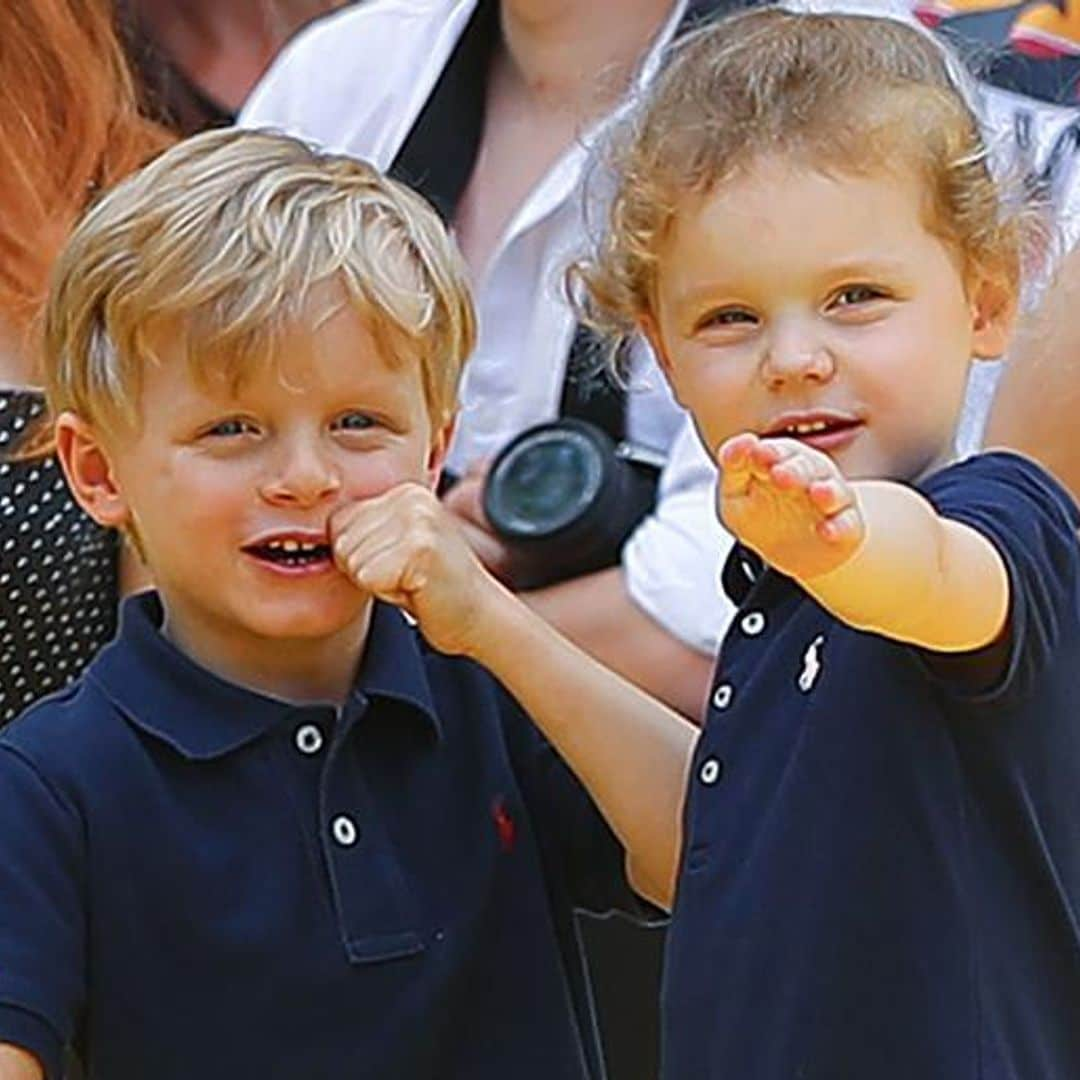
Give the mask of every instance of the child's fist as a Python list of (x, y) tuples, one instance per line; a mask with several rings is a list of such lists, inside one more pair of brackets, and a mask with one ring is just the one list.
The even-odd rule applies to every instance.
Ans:
[(430, 490), (416, 484), (402, 484), (379, 496), (350, 504), (333, 513), (329, 523), (330, 540), (336, 565), (358, 588), (402, 608), (416, 619), (425, 638), (438, 650), (448, 653), (468, 653), (483, 598), (493, 583), (480, 565), (454, 521)]
[(722, 521), (740, 542), (758, 552), (771, 566), (798, 580), (807, 580), (837, 568), (850, 558), (865, 536), (865, 527), (854, 492), (834, 462), (825, 454), (790, 438), (763, 439), (747, 432), (727, 440), (717, 452), (721, 476), (718, 501)]

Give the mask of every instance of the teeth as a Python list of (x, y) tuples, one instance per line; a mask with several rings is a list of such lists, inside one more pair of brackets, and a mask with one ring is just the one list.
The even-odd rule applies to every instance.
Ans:
[(815, 433), (826, 430), (828, 426), (826, 422), (822, 421), (815, 422), (795, 424), (792, 429), (797, 435), (806, 435)]
[(316, 551), (321, 545), (314, 542), (302, 542), (290, 539), (285, 540), (272, 540), (267, 545), (270, 549), (283, 551), (288, 553), (303, 552), (308, 553)]

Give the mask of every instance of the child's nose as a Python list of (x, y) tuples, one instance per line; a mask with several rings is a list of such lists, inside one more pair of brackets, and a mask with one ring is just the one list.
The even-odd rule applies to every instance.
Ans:
[(262, 495), (269, 501), (281, 504), (314, 505), (337, 493), (341, 486), (339, 471), (327, 453), (318, 446), (306, 440), (290, 441), (277, 456), (262, 485)]
[(814, 335), (803, 333), (780, 332), (773, 335), (767, 344), (762, 366), (762, 376), (771, 388), (780, 388), (788, 384), (810, 382), (824, 383), (829, 381), (835, 373), (835, 363), (831, 352), (825, 343)]

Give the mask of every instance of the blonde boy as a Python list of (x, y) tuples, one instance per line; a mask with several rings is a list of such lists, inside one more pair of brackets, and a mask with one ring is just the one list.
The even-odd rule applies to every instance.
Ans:
[(622, 873), (622, 851), (580, 788), (484, 672), (427, 648), (401, 615), (352, 585), (330, 558), (331, 515), (407, 481), (429, 490), (436, 482), (452, 427), (457, 383), (475, 331), (462, 262), (426, 203), (361, 163), (319, 154), (283, 136), (210, 133), (175, 148), (105, 198), (78, 229), (59, 265), (48, 313), (48, 379), (59, 455), (77, 499), (98, 522), (125, 531), (139, 547), (158, 589), (127, 601), (119, 635), (76, 685), (27, 712), (0, 740), (0, 1078), (59, 1077), (64, 1048), (73, 1045), (91, 1075), (125, 1078), (580, 1078), (598, 1062), (571, 907), (634, 907)]

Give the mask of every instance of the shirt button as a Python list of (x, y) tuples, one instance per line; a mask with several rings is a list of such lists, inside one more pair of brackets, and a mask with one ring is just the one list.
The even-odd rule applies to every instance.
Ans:
[(719, 780), (722, 772), (722, 767), (720, 761), (715, 758), (709, 758), (702, 763), (699, 772), (699, 777), (702, 783), (706, 785), (713, 785)]
[(733, 689), (730, 684), (725, 683), (718, 686), (715, 691), (712, 700), (713, 706), (718, 710), (723, 710), (727, 709), (731, 702), (733, 695)]
[(346, 847), (353, 845), (358, 837), (358, 830), (352, 819), (345, 815), (340, 815), (333, 820), (331, 828), (332, 834), (337, 843)]
[(759, 611), (754, 611), (748, 613), (742, 617), (740, 624), (741, 629), (745, 635), (753, 637), (762, 633), (766, 625), (765, 615)]
[(300, 752), (307, 755), (317, 754), (323, 745), (323, 736), (319, 727), (313, 724), (305, 724), (298, 728), (294, 737), (295, 745)]

